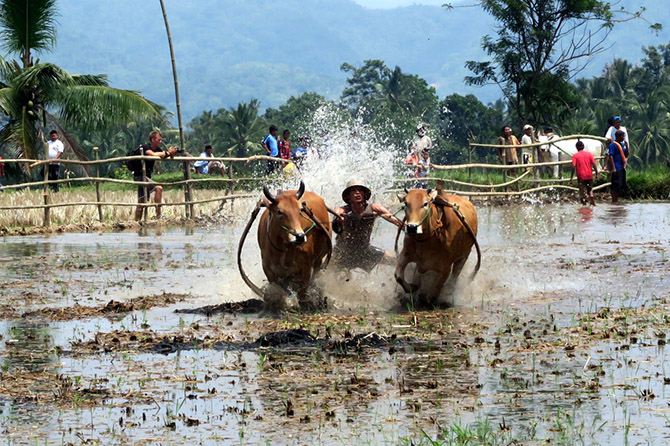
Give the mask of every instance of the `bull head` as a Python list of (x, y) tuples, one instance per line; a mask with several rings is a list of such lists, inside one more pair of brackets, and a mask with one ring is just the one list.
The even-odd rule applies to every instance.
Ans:
[(267, 200), (266, 205), (271, 216), (271, 221), (275, 222), (273, 226), (280, 230), (281, 237), (288, 243), (296, 245), (301, 245), (306, 242), (306, 235), (301, 225), (301, 206), (300, 199), (303, 195), (305, 191), (305, 185), (301, 180), (299, 188), (294, 194), (278, 193), (275, 197), (265, 185), (263, 188), (263, 194)]
[(424, 223), (427, 219), (430, 224), (429, 219), (433, 201), (437, 195), (437, 191), (426, 191), (419, 189), (409, 192), (404, 198), (406, 218), (407, 223), (406, 226), (406, 234), (415, 235), (424, 233)]

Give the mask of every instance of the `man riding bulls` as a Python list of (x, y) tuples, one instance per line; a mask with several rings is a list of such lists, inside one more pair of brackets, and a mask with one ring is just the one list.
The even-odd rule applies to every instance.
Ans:
[(342, 198), (347, 204), (334, 210), (338, 216), (333, 221), (333, 229), (337, 234), (336, 243), (333, 253), (333, 259), (335, 263), (344, 268), (360, 268), (369, 272), (381, 261), (385, 258), (391, 260), (394, 256), (390, 252), (371, 246), (370, 241), (375, 219), (380, 217), (400, 227), (404, 224), (385, 207), (376, 203), (369, 203), (371, 191), (362, 181), (350, 180), (342, 193)]

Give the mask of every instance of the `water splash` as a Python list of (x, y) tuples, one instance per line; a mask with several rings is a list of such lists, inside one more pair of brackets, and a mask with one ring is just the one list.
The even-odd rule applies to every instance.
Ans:
[(375, 132), (369, 125), (363, 123), (362, 119), (353, 119), (344, 111), (332, 104), (327, 104), (316, 110), (306, 127), (310, 129), (310, 153), (300, 167), (295, 177), (281, 178), (278, 182), (280, 188), (292, 189), (297, 187), (299, 177), (305, 182), (307, 189), (321, 195), (329, 206), (334, 207), (342, 204), (341, 193), (349, 180), (356, 179), (364, 181), (373, 193), (373, 200), (380, 200), (382, 192), (391, 186), (398, 168), (397, 148), (388, 142), (388, 138)]

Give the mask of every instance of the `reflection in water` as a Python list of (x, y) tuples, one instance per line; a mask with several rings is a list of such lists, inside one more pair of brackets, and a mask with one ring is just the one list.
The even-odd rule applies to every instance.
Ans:
[(582, 222), (585, 223), (590, 222), (593, 218), (593, 209), (590, 207), (582, 207), (577, 211), (581, 214)]
[(155, 228), (145, 227), (141, 226), (138, 230), (137, 232), (139, 237), (141, 237), (162, 236), (163, 234), (163, 227), (161, 226), (153, 227)]
[(38, 322), (32, 322), (22, 319), (18, 319), (10, 325), (5, 335), (8, 353), (9, 353), (5, 367), (9, 373), (36, 373), (43, 372), (54, 359), (52, 354), (53, 350), (53, 341), (49, 324)]
[(137, 242), (137, 251), (140, 265), (144, 267), (148, 267), (155, 271), (163, 261), (163, 249), (160, 243)]
[(609, 223), (615, 225), (621, 224), (626, 222), (628, 215), (628, 210), (626, 206), (622, 205), (610, 205), (606, 210), (603, 218)]

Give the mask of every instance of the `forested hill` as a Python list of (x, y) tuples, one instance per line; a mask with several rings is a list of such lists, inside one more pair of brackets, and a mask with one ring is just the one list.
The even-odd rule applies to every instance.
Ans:
[[(487, 102), (499, 96), (496, 88), (478, 89), (464, 86), (463, 79), (468, 72), (464, 67), (465, 60), (484, 58), (479, 47), (482, 35), (495, 33), (488, 16), (478, 8), (457, 8), (450, 11), (440, 7), (417, 6), (385, 10), (366, 9), (349, 0), (200, 0), (196, 1), (166, 0), (166, 6), (174, 40), (184, 115), (187, 120), (204, 110), (215, 110), (254, 97), (260, 99), (263, 107), (276, 106), (291, 96), (307, 91), (315, 91), (330, 98), (338, 98), (346, 77), (339, 68), (343, 61), (358, 65), (365, 59), (382, 59), (391, 67), (398, 65), (407, 73), (418, 74), (436, 87), (441, 97), (452, 92), (473, 92)], [(158, 1), (115, 0), (111, 2), (92, 0), (69, 1), (61, 0), (57, 3), (60, 12), (56, 50), (44, 57), (73, 73), (107, 73), (113, 86), (140, 90), (150, 99), (174, 109), (174, 94), (169, 54), (161, 9)], [(624, 24), (615, 32), (616, 44), (608, 55), (597, 59), (584, 74), (597, 74), (614, 55), (636, 62), (640, 57), (641, 46), (668, 43), (668, 39), (652, 34), (641, 20), (633, 24)], [(658, 1), (658, 5), (647, 5), (652, 20), (663, 22), (670, 14)]]

